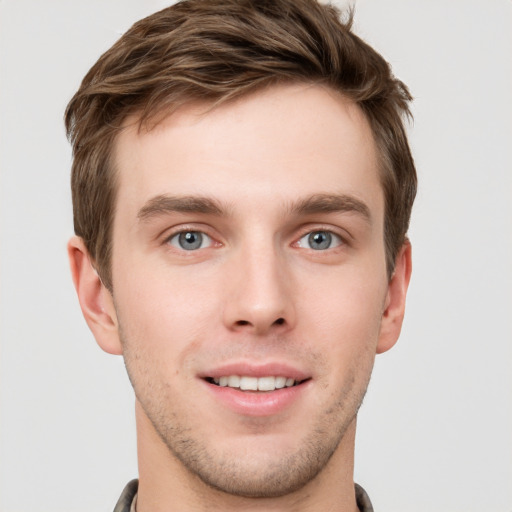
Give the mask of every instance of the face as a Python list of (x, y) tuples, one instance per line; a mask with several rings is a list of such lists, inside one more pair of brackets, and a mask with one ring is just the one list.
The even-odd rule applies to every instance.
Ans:
[(375, 353), (379, 350), (389, 297), (389, 284), (386, 274), (383, 232), (384, 201), (377, 168), (377, 155), (369, 126), (359, 108), (329, 90), (315, 86), (285, 86), (274, 88), (212, 110), (197, 105), (184, 108), (148, 133), (129, 125), (117, 140), (116, 155), (119, 185), (113, 235), (113, 296), (120, 344), (146, 430), (153, 430), (168, 448), (168, 463), (180, 466), (209, 485), (230, 493), (245, 496), (279, 496), (299, 488), (319, 475), (342, 448), (345, 434), (352, 428), (371, 373)]

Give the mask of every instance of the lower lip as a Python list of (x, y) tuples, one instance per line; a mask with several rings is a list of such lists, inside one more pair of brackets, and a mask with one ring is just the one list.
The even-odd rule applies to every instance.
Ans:
[(275, 415), (283, 411), (299, 400), (309, 386), (310, 380), (295, 386), (267, 392), (260, 392), (242, 391), (235, 388), (223, 387), (203, 381), (209, 391), (214, 397), (217, 400), (237, 414), (249, 416), (268, 416)]

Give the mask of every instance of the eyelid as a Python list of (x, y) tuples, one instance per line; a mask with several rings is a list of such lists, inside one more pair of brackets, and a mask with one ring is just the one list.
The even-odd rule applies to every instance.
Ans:
[(210, 239), (210, 243), (208, 247), (220, 246), (223, 244), (218, 241), (218, 237), (213, 234), (211, 229), (207, 226), (203, 224), (199, 225), (189, 224), (182, 224), (166, 229), (162, 234), (162, 244), (167, 245), (171, 245), (177, 249), (184, 250), (175, 246), (170, 243), (171, 239), (183, 233), (191, 232), (195, 232), (200, 233)]
[(316, 232), (327, 232), (338, 237), (341, 241), (343, 245), (351, 245), (352, 236), (345, 230), (331, 225), (317, 224), (308, 224), (300, 228), (298, 237), (295, 238), (295, 242), (291, 245), (299, 244), (298, 243), (301, 239), (310, 234)]
[[(167, 243), (171, 245), (178, 250), (190, 251), (190, 252), (199, 250), (200, 249), (204, 249), (209, 247), (213, 244), (213, 239), (208, 235), (205, 232), (188, 230), (186, 231), (178, 232), (168, 238)], [(199, 247), (188, 249), (180, 246), (180, 236), (185, 233), (196, 233), (201, 235), (201, 243)]]
[[(332, 250), (344, 245), (346, 245), (342, 237), (336, 233), (332, 231), (322, 230), (313, 230), (303, 235), (297, 242), (297, 245), (302, 248), (313, 250), (318, 252)], [(308, 238), (315, 233), (327, 233), (332, 237), (331, 240), (335, 245), (321, 249), (316, 249), (307, 245), (309, 242)], [(301, 242), (305, 239), (307, 240), (303, 246)]]

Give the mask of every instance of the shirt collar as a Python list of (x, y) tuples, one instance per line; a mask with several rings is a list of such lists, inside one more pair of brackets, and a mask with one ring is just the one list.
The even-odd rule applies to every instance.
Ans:
[[(122, 493), (114, 510), (114, 512), (136, 512), (136, 508), (138, 484), (138, 480), (134, 479), (127, 484)], [(359, 485), (355, 483), (356, 502), (360, 512), (374, 512), (374, 510), (368, 495), (364, 489)]]

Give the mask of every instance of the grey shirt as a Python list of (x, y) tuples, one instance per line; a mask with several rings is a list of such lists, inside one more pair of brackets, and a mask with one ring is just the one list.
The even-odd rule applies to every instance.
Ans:
[[(136, 512), (135, 508), (137, 495), (138, 484), (138, 480), (134, 479), (127, 484), (122, 493), (113, 512)], [(374, 512), (371, 502), (367, 494), (362, 487), (355, 483), (356, 502), (360, 512)]]

